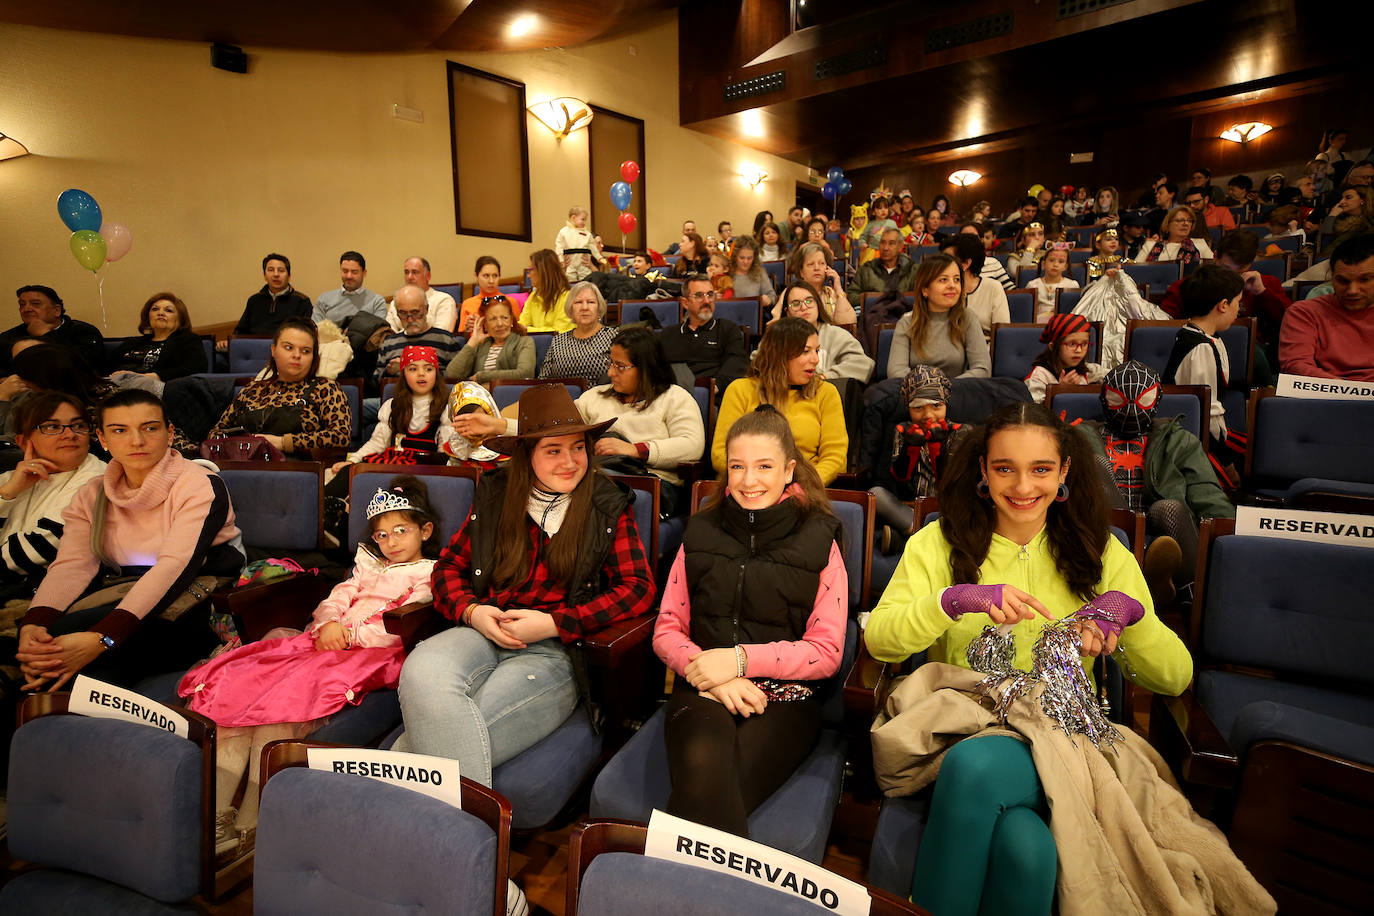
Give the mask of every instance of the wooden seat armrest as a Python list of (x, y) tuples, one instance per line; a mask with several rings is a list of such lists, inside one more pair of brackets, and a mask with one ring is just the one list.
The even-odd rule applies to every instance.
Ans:
[(334, 464), (345, 459), (348, 453), (348, 449), (339, 447), (314, 447), (307, 450), (310, 460), (319, 462), (324, 465), (326, 470)]
[(684, 488), (689, 491), (696, 480), (708, 479), (707, 466), (706, 461), (699, 460), (680, 462), (674, 469), (675, 473), (682, 479)]
[(584, 638), (583, 647), (586, 660), (590, 664), (609, 669), (615, 668), (628, 653), (640, 645), (651, 641), (658, 615), (651, 614), (616, 622)]
[(432, 601), (411, 603), (383, 612), (383, 623), (387, 633), (401, 637), (403, 644), (409, 653), (420, 642), (447, 626), (449, 621), (437, 612)]
[(1227, 789), (1234, 788), (1239, 776), (1238, 758), (1191, 690), (1180, 696), (1172, 697), (1154, 694), (1151, 717), (1150, 742), (1185, 782)]
[(303, 629), (309, 623), (313, 611), (329, 592), (333, 583), (312, 572), (293, 574), (268, 581), (220, 590), (211, 595), (211, 602), (215, 610), (233, 617), (239, 633), (245, 643), (255, 641), (271, 630), (281, 627)]

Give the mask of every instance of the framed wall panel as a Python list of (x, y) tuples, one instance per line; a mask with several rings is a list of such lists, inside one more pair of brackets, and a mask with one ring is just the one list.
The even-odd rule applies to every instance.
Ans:
[[(589, 157), (591, 228), (594, 233), (602, 237), (604, 251), (625, 253), (644, 250), (646, 246), (646, 175), (644, 121), (608, 110), (592, 104), (593, 120), (587, 128)], [(631, 186), (633, 194), (629, 211), (638, 219), (635, 231), (622, 239), (618, 223), (619, 212), (610, 201), (610, 186), (621, 179), (620, 164), (631, 159), (640, 165), (642, 174)]]
[(457, 234), (527, 241), (532, 239), (525, 91), (525, 84), (448, 61), (448, 74), (455, 222)]

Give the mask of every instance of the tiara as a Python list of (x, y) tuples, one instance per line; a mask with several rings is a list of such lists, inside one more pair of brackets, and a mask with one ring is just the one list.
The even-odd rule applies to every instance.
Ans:
[(1097, 238), (1119, 238), (1118, 233), (1116, 229), (1112, 228), (1109, 228), (1098, 234)]
[(370, 520), (379, 515), (393, 511), (413, 510), (414, 506), (404, 495), (398, 492), (384, 489), (379, 489), (368, 505), (365, 519)]
[(1030, 223), (1026, 226), (1026, 230), (1035, 229), (1044, 229), (1044, 225), (1038, 221)]

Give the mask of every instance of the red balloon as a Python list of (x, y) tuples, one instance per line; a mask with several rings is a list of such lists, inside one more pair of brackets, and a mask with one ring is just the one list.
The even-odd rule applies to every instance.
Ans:
[(637, 220), (634, 214), (625, 210), (619, 214), (618, 221), (618, 225), (622, 233), (626, 235), (633, 233), (637, 225)]
[(631, 160), (627, 160), (620, 165), (620, 173), (623, 180), (628, 183), (634, 182), (640, 176), (640, 168), (638, 164)]

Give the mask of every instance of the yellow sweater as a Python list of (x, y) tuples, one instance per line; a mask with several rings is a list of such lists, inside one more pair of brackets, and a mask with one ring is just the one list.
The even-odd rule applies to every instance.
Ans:
[(549, 331), (560, 332), (572, 330), (576, 325), (567, 314), (564, 307), (567, 296), (566, 290), (550, 305), (546, 303), (537, 290), (530, 293), (518, 320), (531, 332), (545, 332)]
[[(940, 607), (940, 593), (952, 584), (950, 548), (937, 523), (923, 526), (908, 542), (894, 576), (872, 614), (864, 636), (872, 657), (895, 663), (927, 648), (930, 660), (967, 668), (966, 647), (992, 620), (984, 613), (971, 613), (952, 621)], [(1133, 555), (1114, 537), (1109, 537), (1097, 593), (1118, 590), (1142, 602), (1145, 612), (1142, 620), (1124, 630), (1118, 642), (1125, 652), (1124, 671), (1130, 679), (1149, 690), (1168, 695), (1180, 695), (1192, 678), (1192, 658), (1180, 638), (1157, 618), (1144, 577)], [(1071, 615), (1085, 603), (1068, 588), (1051, 555), (1046, 531), (1042, 529), (1024, 548), (995, 533), (978, 579), (981, 584), (1008, 584), (1020, 589), (1040, 600), (1058, 620)], [(1040, 615), (1014, 625), (1016, 666), (1024, 671), (1031, 668), (1031, 647), (1046, 622)]]
[[(786, 408), (781, 410), (788, 420), (798, 449), (816, 468), (824, 484), (828, 486), (846, 467), (849, 442), (840, 397), (836, 388), (827, 382), (821, 382), (815, 399), (802, 399), (795, 390), (790, 392)], [(744, 414), (751, 412), (760, 405), (759, 387), (755, 379), (744, 378), (731, 383), (724, 395), (716, 422), (712, 446), (712, 462), (720, 476), (725, 477), (725, 443), (730, 426)]]

